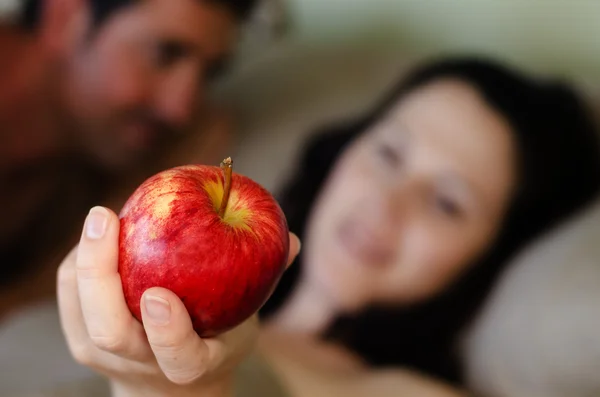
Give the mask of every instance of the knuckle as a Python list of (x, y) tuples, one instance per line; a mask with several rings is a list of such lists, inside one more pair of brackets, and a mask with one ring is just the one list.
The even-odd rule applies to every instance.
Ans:
[(173, 338), (167, 338), (151, 341), (151, 347), (161, 369), (168, 380), (177, 385), (187, 385), (196, 381), (210, 371), (210, 362), (212, 361), (196, 334), (193, 332), (184, 336)]
[(126, 340), (123, 336), (119, 335), (108, 336), (90, 335), (90, 338), (93, 344), (98, 348), (102, 350), (116, 354), (123, 353), (127, 349), (128, 345)]
[(95, 356), (93, 347), (88, 343), (77, 343), (70, 346), (71, 353), (75, 361), (81, 365), (90, 367), (94, 365), (95, 360)]
[(165, 370), (164, 372), (166, 377), (174, 384), (182, 386), (189, 385), (193, 383), (199, 379), (205, 374), (206, 370), (204, 367), (199, 367), (197, 368), (182, 368)]
[(90, 266), (88, 267), (83, 267), (78, 264), (77, 268), (76, 269), (76, 277), (83, 280), (92, 280), (100, 278), (102, 275), (101, 271), (99, 268)]
[(186, 355), (190, 354), (191, 348), (185, 344), (177, 343), (174, 341), (161, 341), (161, 343), (159, 344), (152, 343), (150, 344), (155, 356), (161, 361), (170, 362), (176, 362)]
[(184, 334), (177, 332), (167, 332), (158, 334), (152, 333), (149, 334), (149, 341), (153, 348), (166, 351), (172, 351), (176, 353), (189, 349), (194, 343), (197, 336), (191, 329)]
[(156, 349), (162, 351), (179, 351), (184, 349), (184, 347), (180, 341), (172, 338), (162, 338), (158, 339), (154, 338), (150, 342), (151, 346)]
[(76, 280), (76, 273), (73, 268), (63, 264), (58, 268), (57, 275), (57, 281), (59, 286), (70, 286), (74, 284)]

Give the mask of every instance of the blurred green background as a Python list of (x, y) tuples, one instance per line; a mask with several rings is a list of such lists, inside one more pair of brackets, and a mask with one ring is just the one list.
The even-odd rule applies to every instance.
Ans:
[(600, 78), (600, 1), (596, 0), (283, 0), (289, 23), (289, 34), (297, 40), (319, 46), (344, 45), (350, 43), (354, 46), (362, 45), (393, 49), (412, 57), (454, 51), (475, 51), (496, 56), (513, 62), (522, 67), (539, 71), (563, 74), (577, 79), (596, 80)]

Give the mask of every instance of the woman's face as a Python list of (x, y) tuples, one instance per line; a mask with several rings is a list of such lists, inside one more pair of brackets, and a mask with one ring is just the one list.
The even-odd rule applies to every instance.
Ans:
[(308, 280), (343, 310), (355, 310), (367, 304), (407, 304), (431, 297), (453, 282), (491, 243), (498, 230), (515, 187), (515, 148), (508, 122), (486, 104), (477, 91), (466, 83), (447, 79), (432, 82), (403, 97), (388, 114), (347, 148), (337, 162), (310, 216), (305, 247)]

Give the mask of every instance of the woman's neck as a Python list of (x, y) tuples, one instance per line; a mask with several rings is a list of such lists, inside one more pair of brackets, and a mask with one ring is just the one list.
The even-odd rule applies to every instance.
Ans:
[(306, 279), (306, 277), (301, 277), (297, 286), (286, 303), (284, 305), (266, 325), (270, 328), (285, 332), (307, 334), (315, 335), (323, 332), (328, 328), (335, 318), (337, 314), (337, 310), (331, 298), (320, 288)]

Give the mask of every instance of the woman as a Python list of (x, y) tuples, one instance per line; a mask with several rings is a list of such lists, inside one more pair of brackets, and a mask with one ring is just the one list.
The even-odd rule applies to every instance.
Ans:
[(600, 181), (600, 155), (593, 124), (581, 101), (568, 87), (554, 82), (536, 81), (500, 65), (480, 59), (449, 59), (419, 67), (397, 86), (369, 115), (321, 134), (310, 144), (297, 174), (280, 197), (292, 231), (299, 235), (304, 245), (297, 264), (291, 267), (261, 312), (267, 329), (311, 335), (344, 347), (372, 366), (406, 366), (459, 385), (462, 379), (455, 343), (459, 334), (471, 320), (507, 260), (537, 236), (588, 203), (597, 194)]
[[(562, 85), (531, 80), (497, 64), (477, 59), (451, 59), (422, 66), (409, 75), (368, 116), (318, 136), (309, 146), (298, 173), (280, 198), (292, 231), (300, 236), (304, 245), (295, 265), (290, 268), (261, 312), (264, 325), (258, 349), (290, 396), (379, 395), (457, 395), (428, 378), (461, 385), (460, 361), (454, 349), (457, 336), (473, 316), (506, 260), (530, 241), (583, 206), (597, 194), (600, 181), (600, 155), (592, 123), (576, 95)], [(120, 380), (132, 378), (120, 363), (110, 363), (102, 368)], [(425, 374), (427, 379), (404, 371), (389, 371), (389, 367), (411, 369)], [(92, 322), (114, 330), (116, 326), (107, 318)], [(85, 359), (87, 365), (98, 365), (99, 358)], [(63, 313), (70, 312), (65, 298)]]

